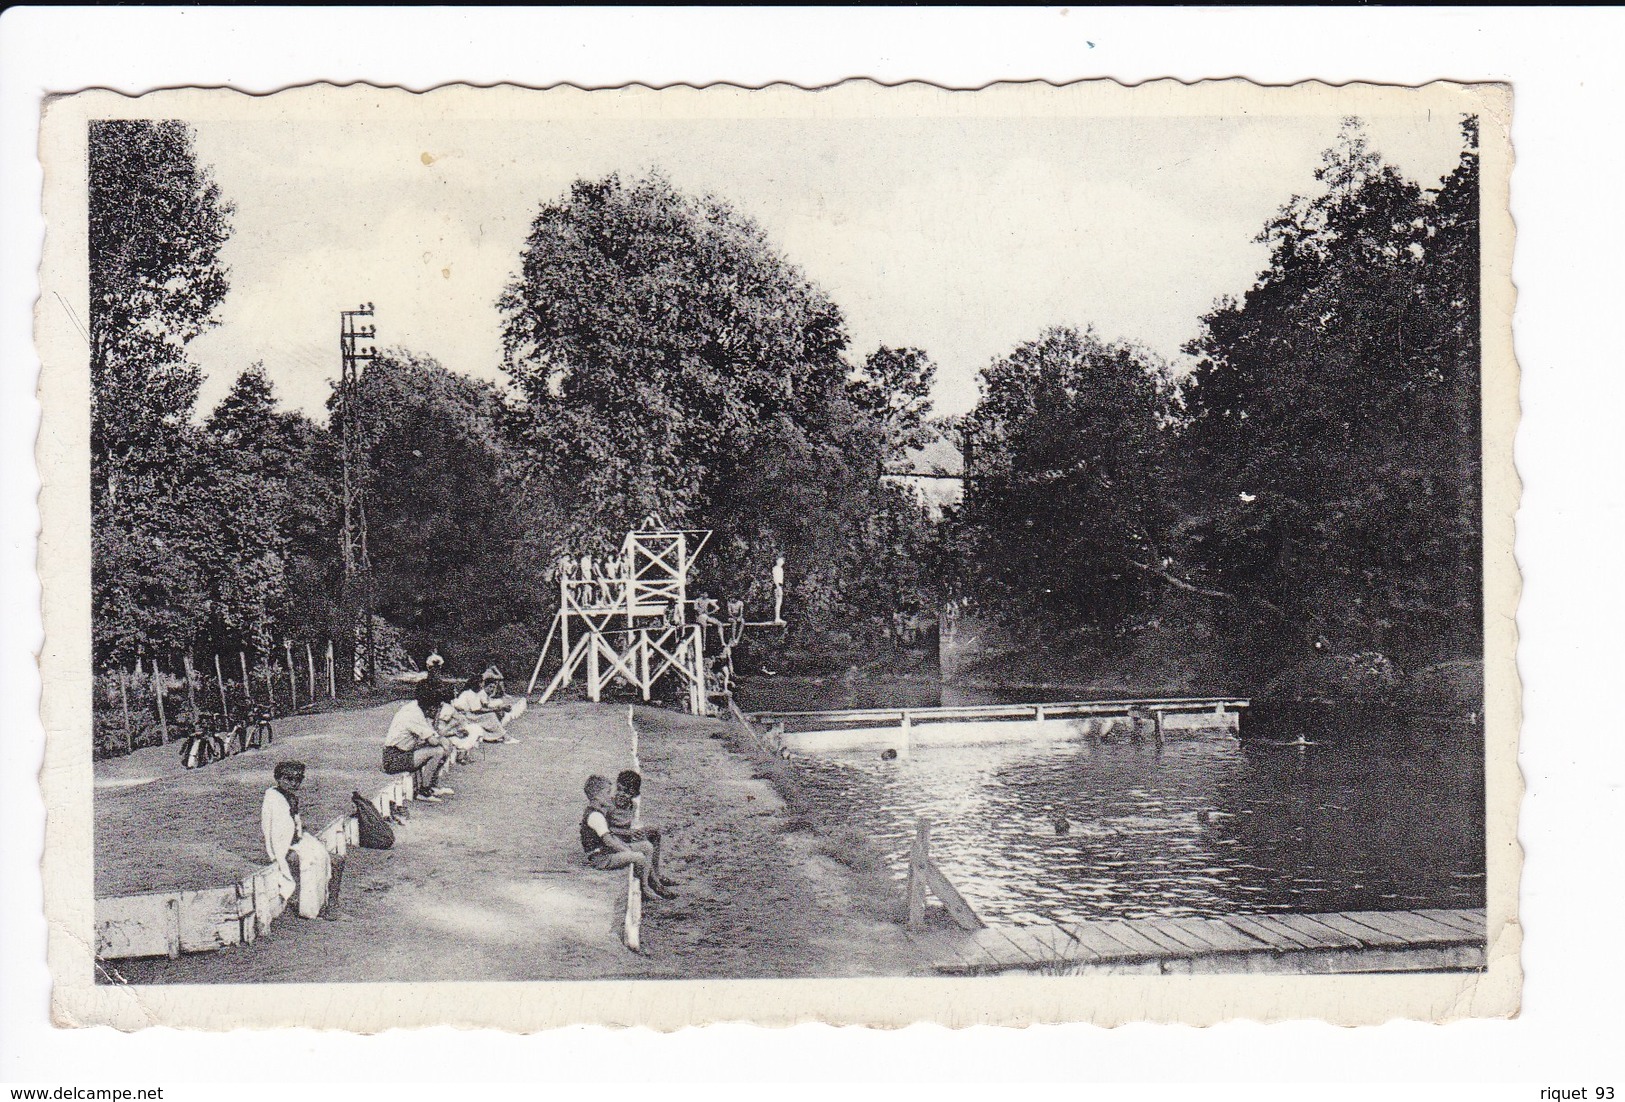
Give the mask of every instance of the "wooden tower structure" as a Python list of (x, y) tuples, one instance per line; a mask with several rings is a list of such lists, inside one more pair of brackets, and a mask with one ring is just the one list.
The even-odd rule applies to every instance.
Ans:
[(593, 565), (584, 575), (567, 568), (560, 571), (560, 604), (526, 691), (533, 693), (555, 636), (559, 643), (560, 667), (539, 698), (543, 704), (579, 674), (584, 674), (588, 697), (597, 703), (605, 687), (618, 679), (639, 691), (643, 700), (650, 700), (654, 684), (670, 672), (685, 688), (690, 713), (708, 715), (705, 645), (705, 629), (717, 622), (708, 618), (707, 609), (689, 595), (689, 578), (694, 562), (711, 536), (710, 531), (667, 528), (651, 517), (639, 529), (628, 533), (617, 556)]

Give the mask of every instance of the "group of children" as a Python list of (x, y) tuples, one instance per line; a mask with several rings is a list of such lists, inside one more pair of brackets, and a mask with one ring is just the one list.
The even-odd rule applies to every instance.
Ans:
[(571, 590), (577, 602), (584, 607), (616, 604), (621, 591), (629, 577), (629, 566), (625, 558), (620, 556), (606, 556), (600, 561), (590, 553), (584, 553), (578, 558), (571, 555), (562, 556), (558, 565), (559, 576)]
[(472, 750), (481, 744), (516, 743), (520, 740), (507, 733), (507, 724), (524, 713), (525, 699), (508, 700), (501, 672), (494, 665), (461, 685), (443, 678), (443, 659), (431, 654), (424, 677), (415, 685), (413, 701), (403, 704), (393, 716), (382, 750), (382, 768), (386, 774), (414, 773), (414, 797), (421, 802), (438, 802), (455, 791), (441, 782), (456, 764), (470, 762)]
[(642, 777), (635, 769), (620, 772), (613, 785), (606, 777), (596, 774), (588, 777), (584, 785), (587, 804), (580, 821), (580, 839), (588, 864), (593, 868), (606, 871), (632, 867), (644, 894), (671, 900), (678, 895), (672, 878), (663, 870), (661, 858), (661, 834), (658, 828), (638, 825), (637, 802), (641, 794)]

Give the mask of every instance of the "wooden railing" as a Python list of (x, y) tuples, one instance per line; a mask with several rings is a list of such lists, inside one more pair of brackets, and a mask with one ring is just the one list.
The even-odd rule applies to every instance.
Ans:
[(1233, 697), (1193, 697), (1122, 700), (1084, 701), (908, 708), (841, 709), (813, 711), (763, 711), (750, 714), (751, 719), (763, 723), (799, 719), (815, 720), (841, 724), (916, 723), (970, 719), (1004, 720), (1064, 718), (1107, 715), (1128, 715), (1140, 710), (1152, 714), (1214, 712), (1218, 714), (1244, 711), (1250, 704), (1250, 699)]

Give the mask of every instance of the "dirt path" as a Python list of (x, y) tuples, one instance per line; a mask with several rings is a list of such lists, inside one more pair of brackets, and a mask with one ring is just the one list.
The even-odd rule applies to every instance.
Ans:
[[(667, 831), (670, 870), (681, 880), (682, 899), (645, 906), (642, 954), (631, 954), (618, 942), (625, 878), (585, 868), (577, 835), (582, 780), (592, 771), (611, 775), (627, 765), (630, 737), (625, 706), (569, 704), (535, 710), (514, 726), (523, 743), (491, 747), (487, 759), (459, 769), (449, 781), (457, 793), (439, 805), (416, 804), (394, 850), (352, 850), (343, 888), (341, 922), (282, 918), (255, 944), (171, 960), (117, 962), (118, 973), (133, 983), (283, 982), (901, 975), (924, 973), (927, 965), (895, 919), (901, 903), (890, 884), (839, 861), (842, 852), (800, 816), (789, 816), (767, 777), (748, 757), (730, 750), (719, 724), (653, 709), (637, 709), (645, 783), (644, 818)], [(379, 787), (375, 759), (388, 709), (308, 718), (317, 728), (278, 737), (277, 753), (240, 778), (253, 814), (244, 832), (257, 845), (257, 807), (274, 757), (303, 756), (322, 792)], [(98, 840), (106, 794), (128, 801), (166, 784), (98, 788)], [(370, 787), (349, 782), (364, 750)], [(168, 793), (150, 803), (181, 814)], [(194, 835), (186, 844), (235, 851)]]

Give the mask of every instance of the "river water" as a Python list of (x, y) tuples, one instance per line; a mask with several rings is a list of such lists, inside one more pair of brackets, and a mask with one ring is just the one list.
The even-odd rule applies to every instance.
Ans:
[[(1096, 742), (1063, 740), (971, 746), (915, 747), (910, 756), (885, 762), (875, 750), (796, 756), (793, 767), (836, 817), (874, 838), (901, 879), (917, 820), (931, 819), (933, 857), (980, 915), (989, 922), (1021, 924), (1106, 917), (1203, 916), (1238, 913), (1474, 907), (1484, 906), (1484, 784), (1481, 734), (1473, 729), (1411, 725), (1404, 729), (1363, 732), (1302, 747), (1216, 739)], [(928, 684), (796, 686), (782, 681), (774, 686), (743, 686), (743, 704), (753, 710), (937, 703)], [(945, 703), (979, 702), (1002, 695), (1056, 700), (1066, 693), (952, 694)]]

